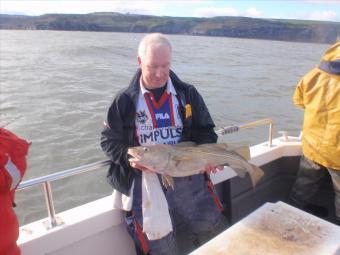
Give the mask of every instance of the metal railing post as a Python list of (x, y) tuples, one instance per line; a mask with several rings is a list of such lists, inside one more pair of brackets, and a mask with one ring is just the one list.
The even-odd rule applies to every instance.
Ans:
[(269, 127), (269, 138), (268, 147), (272, 147), (273, 133), (273, 124), (274, 123), (270, 122)]
[(48, 181), (46, 182), (44, 182), (43, 185), (45, 200), (48, 213), (49, 220), (48, 225), (49, 225), (48, 227), (52, 228), (56, 226), (57, 226), (57, 221), (55, 217), (55, 212), (53, 200), (51, 188), (50, 182)]

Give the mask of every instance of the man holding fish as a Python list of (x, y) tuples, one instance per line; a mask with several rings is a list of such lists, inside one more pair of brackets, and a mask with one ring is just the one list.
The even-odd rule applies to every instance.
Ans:
[[(193, 159), (189, 156), (173, 155), (166, 152), (165, 157), (156, 154), (162, 151), (162, 146), (178, 147), (183, 152), (203, 145), (203, 153), (199, 154), (203, 159), (208, 153), (219, 154), (209, 144), (216, 143), (218, 137), (213, 130), (215, 126), (201, 96), (194, 87), (181, 81), (171, 69), (172, 51), (170, 42), (164, 35), (156, 33), (147, 35), (141, 40), (138, 50), (138, 61), (139, 67), (130, 84), (127, 88), (118, 93), (109, 109), (101, 139), (101, 147), (112, 162), (107, 178), (114, 189), (114, 206), (126, 211), (126, 221), (129, 232), (135, 243), (137, 254), (179, 254), (176, 238), (178, 228), (184, 228), (192, 234), (186, 236), (192, 243), (199, 245), (211, 238), (227, 227), (227, 222), (221, 211), (223, 210), (209, 178), (209, 173), (221, 169), (222, 161), (204, 161), (197, 171), (186, 173), (182, 175), (173, 175), (167, 171), (165, 180), (158, 174), (162, 164), (169, 162), (174, 162), (172, 167), (179, 167)], [(159, 157), (153, 165), (143, 164), (141, 156), (131, 147), (139, 146), (144, 152), (157, 145), (161, 146), (150, 158)], [(193, 144), (185, 143), (186, 148), (177, 143), (189, 141)]]

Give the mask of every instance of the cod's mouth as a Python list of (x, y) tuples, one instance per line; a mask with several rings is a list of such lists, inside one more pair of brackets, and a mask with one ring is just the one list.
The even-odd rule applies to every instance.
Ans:
[(141, 160), (141, 156), (135, 151), (131, 149), (128, 149), (127, 153), (132, 157), (128, 159), (130, 163), (131, 162), (137, 162)]

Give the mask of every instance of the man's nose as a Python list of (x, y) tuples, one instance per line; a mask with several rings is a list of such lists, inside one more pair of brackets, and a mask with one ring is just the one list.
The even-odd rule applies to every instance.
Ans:
[(163, 72), (162, 69), (163, 68), (157, 68), (155, 74), (157, 77), (161, 77)]

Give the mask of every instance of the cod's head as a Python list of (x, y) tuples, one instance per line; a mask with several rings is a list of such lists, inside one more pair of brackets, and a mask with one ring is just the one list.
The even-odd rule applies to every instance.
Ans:
[(162, 174), (171, 157), (169, 150), (167, 145), (159, 144), (155, 145), (152, 145), (132, 147), (128, 149), (128, 154), (133, 157), (128, 159), (130, 163), (135, 163), (148, 169), (155, 172)]

